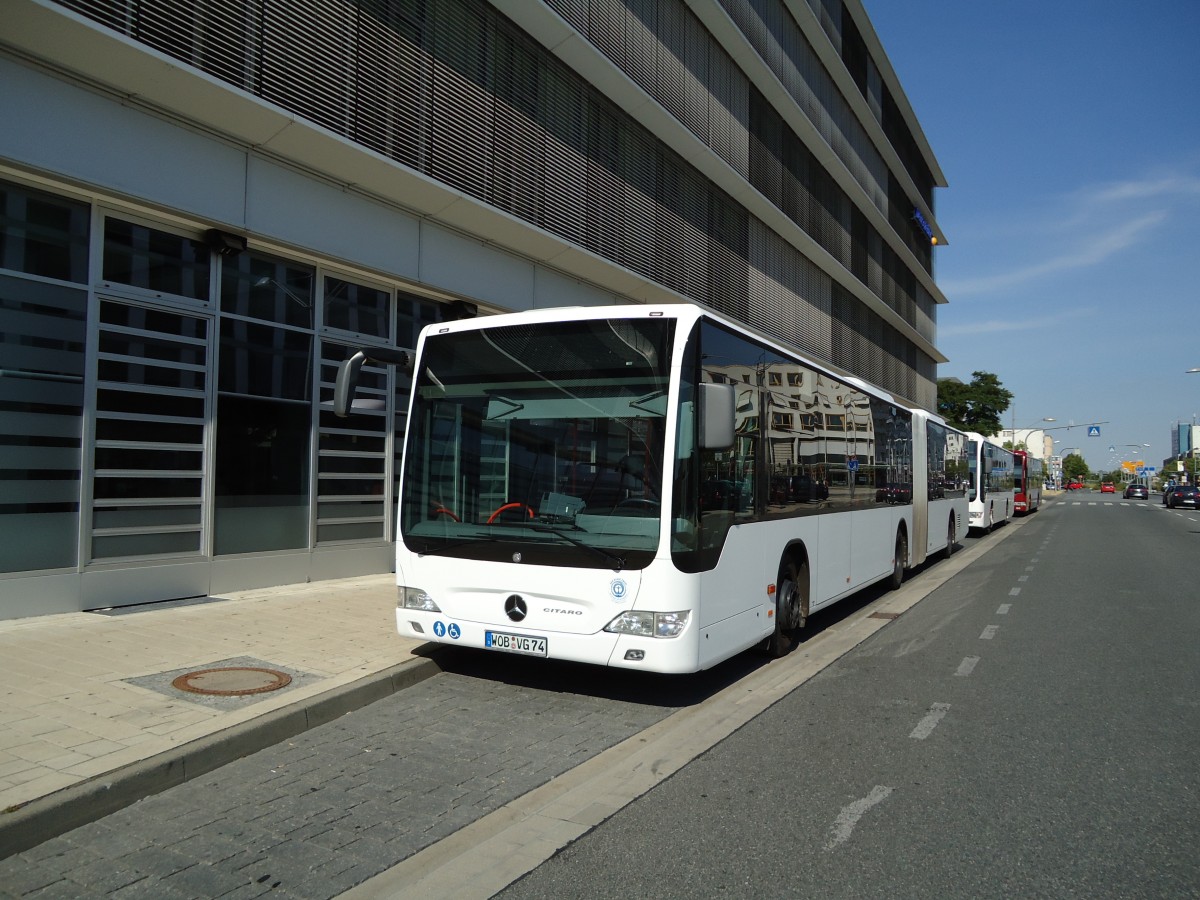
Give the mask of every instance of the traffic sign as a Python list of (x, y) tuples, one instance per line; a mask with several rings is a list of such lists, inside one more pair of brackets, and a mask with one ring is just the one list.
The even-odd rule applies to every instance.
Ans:
[(859, 466), (859, 462), (855, 456), (850, 456), (847, 462), (847, 467), (849, 471), (854, 472), (858, 470)]
[(1101, 431), (1099, 425), (1092, 425), (1088, 427), (1088, 435), (1089, 437), (1101, 435)]

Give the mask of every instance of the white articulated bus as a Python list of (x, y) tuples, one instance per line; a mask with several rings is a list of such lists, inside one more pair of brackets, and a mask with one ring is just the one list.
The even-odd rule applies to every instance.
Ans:
[[(914, 460), (925, 458), (927, 462), (924, 472), (916, 466), (914, 492), (919, 497), (923, 492), (928, 501), (924, 504), (924, 515), (917, 517), (915, 526), (917, 533), (914, 548), (924, 547), (924, 552), (915, 552), (910, 564), (915, 565), (936, 554), (948, 559), (953, 554), (956, 543), (967, 537), (969, 526), (969, 506), (968, 495), (970, 479), (969, 442), (967, 435), (949, 425), (942, 419), (923, 410), (913, 409)], [(918, 502), (916, 508), (919, 512), (922, 507)]]
[(400, 480), (396, 554), (398, 631), (404, 636), (469, 647), (669, 673), (699, 671), (756, 645), (774, 657), (788, 652), (810, 614), (876, 581), (902, 582), (906, 569), (932, 552), (952, 550), (965, 514), (965, 438), (926, 413), (914, 413), (883, 391), (829, 369), (735, 322), (690, 304), (534, 311), (430, 325), (422, 332), (416, 351), (360, 352), (339, 373), (336, 406), (344, 414), (363, 358), (404, 363), (413, 378)]
[(998, 525), (1007, 522), (1014, 513), (1014, 453), (979, 433), (967, 432), (970, 473), (969, 503), (970, 527), (988, 532)]

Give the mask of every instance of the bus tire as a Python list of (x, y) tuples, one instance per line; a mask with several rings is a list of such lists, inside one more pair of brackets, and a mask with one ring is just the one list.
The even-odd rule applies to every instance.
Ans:
[(905, 566), (908, 555), (908, 543), (906, 533), (902, 527), (897, 534), (893, 570), (888, 582), (889, 588), (894, 590), (899, 588), (903, 582), (905, 574)]
[(943, 560), (949, 560), (954, 553), (956, 536), (956, 523), (953, 513), (948, 520), (947, 542), (942, 554)]
[(797, 644), (799, 631), (805, 625), (809, 610), (809, 582), (807, 561), (797, 561), (793, 556), (787, 556), (781, 562), (776, 584), (774, 626), (772, 634), (766, 638), (760, 646), (760, 651), (769, 658), (776, 659), (784, 656)]

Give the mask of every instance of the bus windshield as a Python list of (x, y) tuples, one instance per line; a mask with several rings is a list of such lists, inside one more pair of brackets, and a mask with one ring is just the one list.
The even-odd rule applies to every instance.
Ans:
[(676, 322), (665, 317), (524, 324), (427, 335), (414, 376), (413, 397), (401, 481), (400, 538), (411, 552), (534, 564), (621, 569), (645, 567), (654, 556), (658, 543), (671, 346)]

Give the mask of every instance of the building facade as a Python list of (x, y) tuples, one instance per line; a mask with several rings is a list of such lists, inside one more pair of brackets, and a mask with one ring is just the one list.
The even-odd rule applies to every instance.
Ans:
[(396, 372), (365, 370), (378, 410), (349, 425), (330, 413), (333, 371), (351, 347), (411, 344), (426, 323), (531, 307), (693, 301), (721, 310), (930, 410), (936, 407), (936, 308), (946, 301), (933, 280), (933, 245), (942, 242), (932, 195), (945, 181), (859, 0), (393, 0), (0, 0), (0, 111), (0, 529), (0, 618), (102, 608), (388, 570), (391, 566), (395, 479), (408, 385)]

